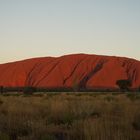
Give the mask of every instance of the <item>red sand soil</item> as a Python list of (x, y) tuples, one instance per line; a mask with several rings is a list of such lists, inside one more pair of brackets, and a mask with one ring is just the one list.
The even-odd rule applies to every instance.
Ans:
[(122, 79), (130, 79), (132, 82), (132, 87), (135, 88), (140, 87), (140, 61), (139, 61), (132, 59), (120, 57), (105, 56), (91, 55), (81, 54), (77, 54), (75, 55), (68, 55), (60, 57), (55, 58), (51, 57), (39, 58), (25, 60), (11, 63), (1, 64), (0, 65), (0, 84), (1, 86), (10, 87), (15, 87), (30, 86), (51, 88), (62, 87), (66, 88), (68, 87), (72, 87), (77, 84), (81, 86), (82, 87), (92, 88), (96, 87), (105, 88), (117, 88), (116, 81)]

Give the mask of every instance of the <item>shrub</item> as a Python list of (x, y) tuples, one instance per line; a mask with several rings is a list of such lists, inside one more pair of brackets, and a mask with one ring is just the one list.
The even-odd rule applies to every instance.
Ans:
[(91, 113), (90, 116), (90, 117), (95, 118), (100, 118), (101, 117), (101, 113), (97, 111), (95, 111)]
[(36, 92), (36, 88), (34, 87), (24, 87), (23, 92), (25, 94), (34, 94), (32, 93)]
[(116, 100), (113, 96), (105, 96), (104, 99), (105, 100), (109, 102)]
[(132, 101), (139, 100), (140, 99), (140, 95), (138, 94), (133, 93), (129, 93), (128, 95), (127, 93), (127, 97)]
[(0, 86), (0, 92), (2, 95), (4, 91), (4, 87), (2, 86)]
[(54, 123), (56, 125), (66, 125), (68, 128), (71, 127), (72, 124), (75, 119), (76, 121), (76, 116), (73, 114), (69, 112), (65, 112), (60, 115), (62, 116), (57, 115), (59, 116), (52, 115), (49, 117), (48, 122), (49, 123)]

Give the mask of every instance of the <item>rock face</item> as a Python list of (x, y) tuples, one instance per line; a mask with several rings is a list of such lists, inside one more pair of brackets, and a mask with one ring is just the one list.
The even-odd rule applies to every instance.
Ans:
[(25, 60), (11, 63), (1, 64), (0, 65), (0, 84), (1, 86), (10, 87), (17, 87), (30, 86), (50, 88), (60, 88), (58, 87), (64, 88), (71, 87), (71, 88), (77, 85), (81, 88), (117, 88), (116, 81), (122, 79), (128, 79), (132, 81), (132, 88), (136, 88), (140, 87), (140, 61), (139, 61), (132, 59), (120, 57), (103, 56), (93, 55), (79, 54), (75, 54), (77, 55), (69, 55), (55, 58), (53, 57), (38, 58)]

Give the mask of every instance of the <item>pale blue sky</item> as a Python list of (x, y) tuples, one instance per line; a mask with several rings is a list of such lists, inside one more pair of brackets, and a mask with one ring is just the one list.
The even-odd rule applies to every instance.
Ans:
[(130, 57), (135, 58), (140, 60), (140, 0), (0, 0), (0, 63), (18, 60), (35, 57), (46, 56), (57, 56), (74, 53), (85, 53), (106, 55), (110, 55)]

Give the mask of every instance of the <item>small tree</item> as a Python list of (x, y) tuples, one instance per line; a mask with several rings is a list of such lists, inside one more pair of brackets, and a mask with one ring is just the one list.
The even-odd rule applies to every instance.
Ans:
[(132, 85), (130, 80), (127, 80), (123, 79), (125, 80), (120, 80), (116, 81), (116, 85), (118, 85), (120, 89), (120, 90), (124, 91), (128, 91), (129, 89)]

